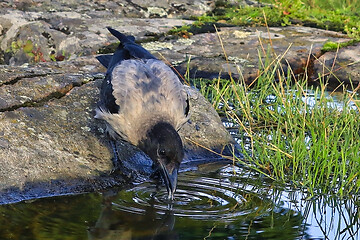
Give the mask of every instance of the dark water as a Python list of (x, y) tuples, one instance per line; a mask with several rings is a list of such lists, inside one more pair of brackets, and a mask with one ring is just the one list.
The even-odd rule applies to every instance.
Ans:
[(360, 239), (359, 228), (359, 203), (356, 198), (343, 200), (332, 197), (325, 197), (310, 199), (306, 199), (306, 194), (291, 190), (260, 177), (255, 173), (230, 165), (222, 166), (214, 164), (200, 166), (198, 171), (180, 173), (179, 184), (174, 203), (169, 203), (166, 199), (167, 195), (164, 189), (157, 191), (155, 185), (151, 183), (140, 184), (129, 190), (112, 189), (105, 192), (37, 200), (30, 202), (0, 206), (1, 221), (0, 232), (0, 239), (117, 239), (121, 240), (130, 239), (280, 239)]

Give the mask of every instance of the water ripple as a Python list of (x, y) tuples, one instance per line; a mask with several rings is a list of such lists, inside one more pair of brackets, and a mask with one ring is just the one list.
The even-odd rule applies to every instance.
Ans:
[[(121, 197), (118, 197), (113, 203), (114, 208), (121, 211), (138, 214), (144, 214), (150, 208), (160, 215), (163, 215), (170, 211), (176, 216), (183, 217), (187, 217), (195, 219), (204, 219), (208, 220), (213, 219), (231, 220), (241, 215), (246, 215), (255, 210), (246, 204), (250, 194), (253, 202), (255, 197), (261, 201), (265, 200), (259, 196), (247, 190), (237, 182), (231, 182), (228, 177), (234, 169), (230, 168), (222, 168), (218, 175), (213, 177), (195, 175), (190, 172), (180, 174), (178, 182), (178, 187), (176, 192), (174, 201), (170, 202), (167, 199), (167, 193), (164, 187), (157, 189), (154, 183), (144, 183), (121, 193)], [(222, 179), (220, 176), (227, 177)]]

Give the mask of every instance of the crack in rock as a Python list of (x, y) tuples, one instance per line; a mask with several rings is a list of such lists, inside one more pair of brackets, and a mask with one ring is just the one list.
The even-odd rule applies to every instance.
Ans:
[(59, 99), (64, 96), (69, 92), (75, 87), (78, 87), (82, 85), (71, 84), (69, 85), (68, 85), (58, 91), (51, 93), (47, 96), (43, 98), (41, 98), (37, 100), (25, 101), (24, 103), (16, 105), (10, 106), (12, 107), (0, 109), (0, 112), (9, 112), (14, 111), (20, 108), (25, 107), (40, 107), (44, 105), (47, 102), (53, 99)]
[[(11, 78), (11, 77), (7, 80), (4, 81), (6, 82), (1, 82), (0, 80), (0, 87), (2, 87), (4, 85), (13, 85), (17, 83), (17, 82), (27, 78), (42, 77), (44, 77), (50, 75), (49, 73), (45, 73), (33, 74), (28, 74), (24, 73), (26, 74), (15, 76), (17, 77)], [(50, 73), (53, 74), (61, 74), (59, 73)]]
[[(77, 80), (72, 81), (69, 83), (43, 97), (36, 99), (37, 100), (32, 99), (28, 101), (26, 101), (20, 104), (13, 104), (12, 106), (0, 108), (0, 112), (11, 112), (23, 107), (39, 107), (43, 106), (48, 102), (51, 100), (55, 99), (59, 99), (63, 97), (69, 93), (70, 91), (76, 87), (80, 87), (90, 82), (95, 81), (95, 80), (104, 78), (104, 74), (95, 74), (93, 75), (81, 75), (82, 79), (81, 81), (75, 81)], [(39, 74), (37, 76), (47, 76), (50, 74)], [(16, 78), (16, 82), (24, 78), (18, 77), (20, 78)], [(5, 85), (11, 85), (8, 81)], [(25, 77), (30, 79), (30, 76)], [(15, 81), (14, 79), (13, 82)]]

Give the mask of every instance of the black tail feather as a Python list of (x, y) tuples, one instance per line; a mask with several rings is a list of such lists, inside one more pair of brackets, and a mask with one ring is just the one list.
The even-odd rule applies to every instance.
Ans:
[(124, 60), (133, 59), (156, 59), (152, 54), (141, 46), (135, 43), (135, 38), (132, 36), (127, 36), (114, 29), (110, 27), (107, 27), (110, 33), (119, 39), (120, 43), (117, 49), (113, 55), (105, 55), (97, 56), (98, 61), (110, 71), (119, 63)]
[(107, 28), (111, 34), (117, 38), (121, 43), (123, 46), (124, 44), (133, 43), (134, 45), (135, 39), (133, 36), (127, 36), (114, 29), (110, 27), (107, 27)]

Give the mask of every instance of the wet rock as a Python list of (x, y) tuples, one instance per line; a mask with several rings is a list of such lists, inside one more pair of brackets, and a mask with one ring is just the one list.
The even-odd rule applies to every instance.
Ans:
[(316, 80), (320, 76), (323, 82), (328, 82), (336, 87), (338, 85), (341, 83), (345, 83), (345, 85), (350, 86), (357, 87), (360, 81), (360, 45), (359, 43), (354, 46), (350, 46), (343, 48), (339, 49), (339, 51), (327, 52), (314, 62), (314, 69)]

